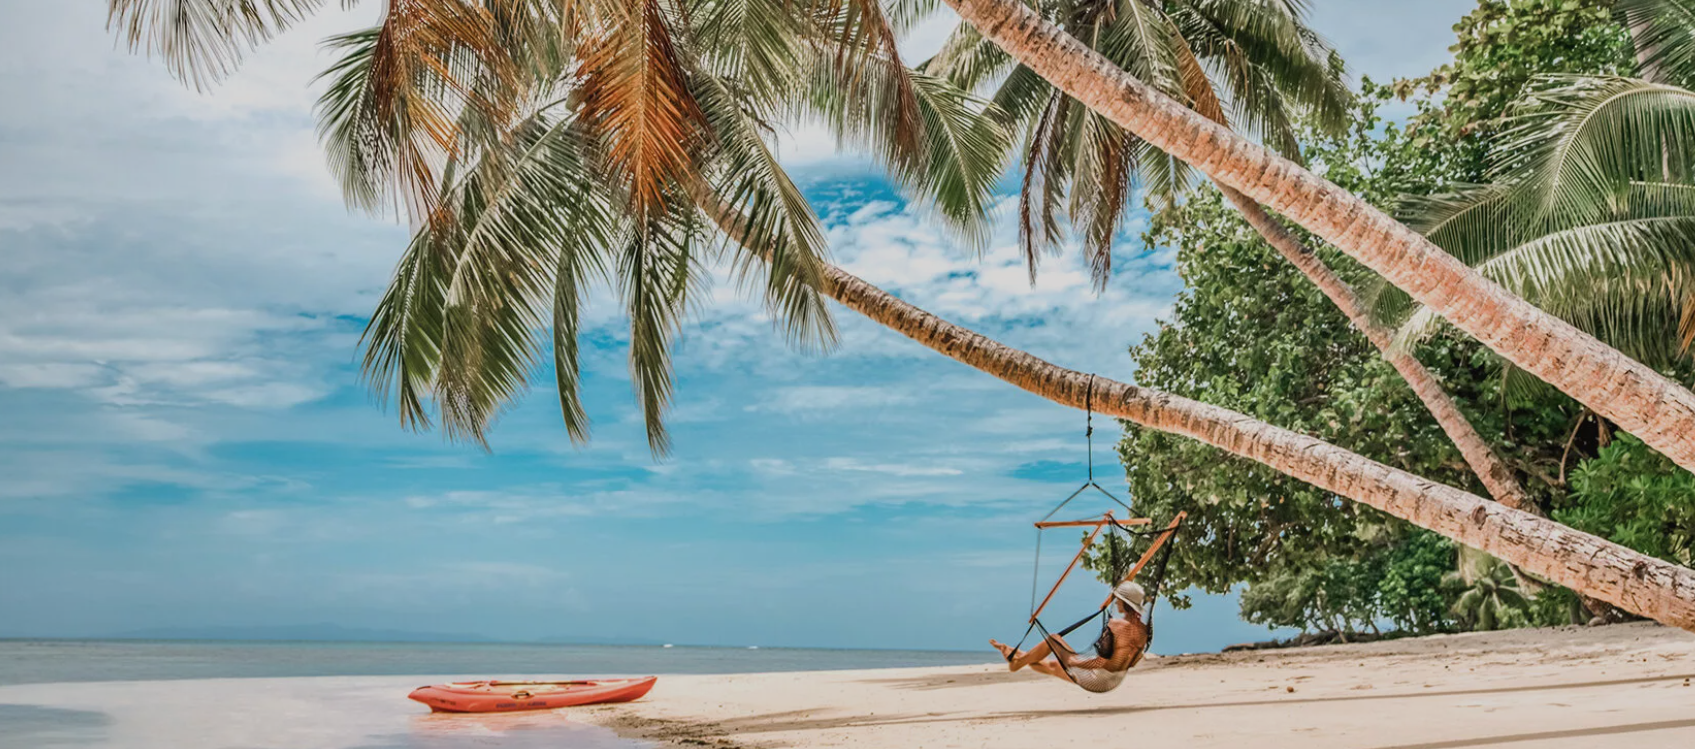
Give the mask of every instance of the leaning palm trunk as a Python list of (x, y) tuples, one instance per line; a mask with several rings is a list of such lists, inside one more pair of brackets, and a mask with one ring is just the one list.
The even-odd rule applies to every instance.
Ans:
[(1016, 0), (947, 0), (966, 21), (1044, 79), (1127, 130), (1324, 238), (1510, 361), (1602, 414), (1685, 468), (1695, 470), (1695, 394), (1666, 377), (1502, 289), (1363, 200), (1204, 117), (1135, 79)]
[(1469, 422), (1435, 376), (1411, 352), (1392, 345), (1393, 331), (1373, 320), (1355, 290), (1341, 278), (1291, 232), (1275, 220), (1257, 203), (1230, 187), (1221, 187), (1223, 194), (1266, 241), (1320, 289), (1396, 370), (1431, 414), (1493, 498), (1510, 508), (1528, 510), (1533, 506), (1512, 472)]
[[(821, 269), (822, 291), (841, 304), (940, 353), (1053, 402), (1123, 418), (1149, 428), (1196, 439), (1235, 455), (1251, 459), (1325, 490), (1364, 503), (1568, 587), (1669, 625), (1695, 632), (1695, 572), (1543, 518), (1398, 470), (1338, 447), (1223, 408), (1063, 368), (942, 319), (896, 297), (832, 264)], [(700, 183), (690, 188), (697, 205), (735, 242), (744, 236), (742, 216)]]
[(1282, 429), (1226, 409), (1063, 368), (946, 321), (897, 298), (833, 265), (824, 269), (825, 293), (845, 306), (936, 351), (1056, 403), (1117, 416), (1149, 428), (1194, 438), (1239, 456), (1248, 458), (1326, 490), (1362, 502), (1556, 582), (1673, 626), (1695, 632), (1695, 571), (1660, 560), (1543, 518), (1390, 467), (1322, 441)]

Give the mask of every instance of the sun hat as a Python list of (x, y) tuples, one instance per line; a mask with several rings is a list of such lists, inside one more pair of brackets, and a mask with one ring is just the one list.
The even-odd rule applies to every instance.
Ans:
[(1113, 597), (1134, 611), (1139, 617), (1144, 615), (1145, 592), (1142, 586), (1132, 581), (1126, 581), (1117, 585), (1113, 590)]

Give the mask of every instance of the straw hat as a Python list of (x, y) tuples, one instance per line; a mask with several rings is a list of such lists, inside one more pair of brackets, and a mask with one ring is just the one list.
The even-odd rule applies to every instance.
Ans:
[(1144, 616), (1144, 608), (1146, 593), (1142, 586), (1132, 581), (1126, 581), (1117, 585), (1113, 591), (1113, 597), (1135, 612), (1140, 617)]

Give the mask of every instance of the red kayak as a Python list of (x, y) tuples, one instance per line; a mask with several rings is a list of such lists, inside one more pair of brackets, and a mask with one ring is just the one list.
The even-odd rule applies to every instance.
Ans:
[(429, 706), (433, 712), (497, 712), (548, 709), (598, 704), (629, 702), (645, 696), (658, 680), (656, 676), (640, 678), (551, 682), (489, 681), (454, 683), (421, 687), (410, 693), (409, 698)]

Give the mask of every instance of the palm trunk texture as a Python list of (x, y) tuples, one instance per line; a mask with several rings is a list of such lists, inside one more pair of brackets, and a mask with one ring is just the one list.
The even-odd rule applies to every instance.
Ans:
[(1688, 470), (1695, 470), (1695, 393), (1497, 286), (1419, 235), (1362, 200), (1297, 165), (1207, 119), (1135, 79), (1016, 0), (946, 0), (965, 21), (1052, 84), (1129, 131), (1324, 238), (1519, 367), (1525, 369), (1608, 418)]

